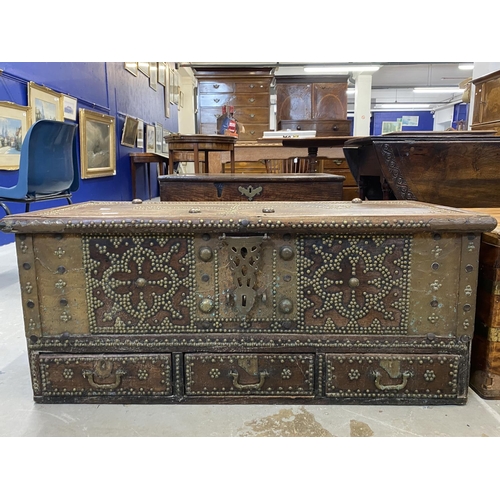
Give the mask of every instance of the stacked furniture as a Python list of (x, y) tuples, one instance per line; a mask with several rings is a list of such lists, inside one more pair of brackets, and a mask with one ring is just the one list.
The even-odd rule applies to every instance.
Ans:
[(497, 71), (483, 76), (472, 81), (474, 85), (474, 92), (473, 115), (471, 129), (476, 131), (495, 130), (497, 135), (500, 135), (500, 71)]

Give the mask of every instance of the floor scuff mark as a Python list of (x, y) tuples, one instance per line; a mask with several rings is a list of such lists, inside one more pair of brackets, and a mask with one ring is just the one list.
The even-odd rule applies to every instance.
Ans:
[(308, 411), (302, 406), (297, 409), (282, 409), (275, 414), (263, 418), (250, 421), (245, 424), (250, 429), (246, 429), (239, 434), (241, 437), (334, 437), (331, 433), (322, 426), (315, 418), (313, 414)]
[(370, 437), (374, 435), (374, 433), (370, 427), (366, 423), (355, 420), (350, 420), (350, 437)]

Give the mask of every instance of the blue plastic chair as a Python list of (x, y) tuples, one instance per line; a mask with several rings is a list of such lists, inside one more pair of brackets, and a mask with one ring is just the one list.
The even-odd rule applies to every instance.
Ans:
[(54, 120), (39, 120), (30, 127), (23, 141), (21, 149), (17, 184), (11, 187), (0, 187), (0, 204), (7, 214), (11, 213), (5, 202), (22, 202), (26, 204), (25, 212), (29, 211), (31, 203), (61, 198), (66, 198), (69, 204), (73, 203), (70, 196), (79, 188), (79, 175), (77, 159), (76, 138), (77, 125)]

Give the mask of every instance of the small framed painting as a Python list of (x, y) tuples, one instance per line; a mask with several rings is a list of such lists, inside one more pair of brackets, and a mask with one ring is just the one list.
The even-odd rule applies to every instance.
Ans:
[(34, 83), (35, 82), (28, 82), (28, 103), (31, 110), (31, 122), (32, 124), (41, 119), (46, 119), (60, 121), (64, 121), (63, 102), (63, 95), (48, 88)]
[(164, 62), (158, 62), (158, 83), (163, 86), (165, 86), (166, 80), (166, 63)]
[(124, 68), (133, 75), (136, 76), (137, 76), (138, 72), (138, 63), (136, 62), (124, 62)]
[(123, 128), (121, 140), (121, 145), (131, 147), (135, 147), (136, 140), (137, 134), (138, 123), (138, 119), (130, 117), (131, 116), (126, 116), (125, 121)]
[(162, 125), (157, 123), (156, 125), (155, 123), (155, 152), (161, 154), (163, 151), (163, 127)]
[(155, 144), (156, 139), (155, 134), (155, 127), (152, 125), (147, 124), (149, 125), (146, 125), (146, 152), (151, 153), (155, 153), (156, 149)]
[(116, 147), (115, 118), (111, 116), (84, 109), (80, 109), (79, 113), (80, 131), (80, 143), (81, 175), (82, 179), (107, 176), (116, 175)]
[(144, 148), (144, 123), (142, 120), (138, 120), (137, 132), (136, 143), (136, 147), (142, 149)]
[(63, 114), (64, 118), (69, 120), (76, 121), (77, 115), (77, 99), (67, 95), (63, 95)]
[(19, 170), (21, 146), (25, 136), (31, 124), (31, 116), (29, 107), (15, 104), (11, 102), (2, 101), (0, 104), (0, 170)]
[(149, 72), (149, 62), (139, 62), (137, 63), (138, 67), (138, 70), (144, 75), (149, 77), (150, 73)]
[(150, 70), (149, 79), (149, 87), (156, 91), (157, 89), (157, 74), (158, 76), (157, 69), (157, 63), (155, 62), (150, 62), (149, 65), (149, 72)]

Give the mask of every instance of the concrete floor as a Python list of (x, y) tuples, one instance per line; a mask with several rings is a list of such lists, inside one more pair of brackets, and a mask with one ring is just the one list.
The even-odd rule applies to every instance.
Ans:
[(14, 243), (0, 247), (0, 437), (78, 437), (83, 436), (104, 437), (108, 436), (125, 437), (133, 436), (154, 437), (257, 437), (261, 436), (330, 437), (369, 436), (380, 437), (500, 437), (500, 401), (485, 401), (470, 389), (468, 404), (461, 406), (375, 406), (233, 405), (76, 405), (55, 405), (37, 404), (33, 402), (26, 350), (18, 274)]

